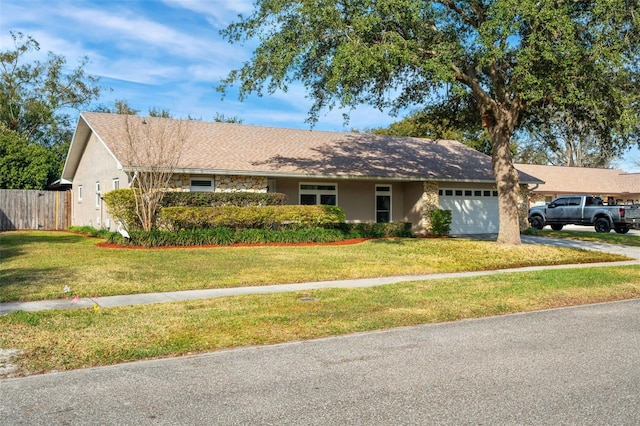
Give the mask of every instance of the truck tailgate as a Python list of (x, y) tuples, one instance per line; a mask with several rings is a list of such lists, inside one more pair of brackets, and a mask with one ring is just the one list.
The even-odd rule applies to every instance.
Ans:
[(634, 204), (634, 205), (627, 207), (625, 213), (626, 218), (633, 219), (640, 219), (640, 205), (638, 204)]

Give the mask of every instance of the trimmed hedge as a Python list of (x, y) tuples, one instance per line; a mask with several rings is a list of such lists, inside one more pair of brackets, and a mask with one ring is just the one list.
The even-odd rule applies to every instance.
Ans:
[(267, 229), (292, 228), (325, 227), (334, 226), (345, 221), (345, 215), (342, 209), (335, 206), (313, 205), (285, 205), (283, 206), (249, 206), (245, 207), (231, 206), (209, 207), (168, 207), (161, 210), (162, 221), (169, 230), (212, 228), (223, 226), (235, 229)]
[[(241, 207), (252, 206), (285, 205), (287, 199), (285, 194), (277, 193), (209, 193), (187, 192), (165, 192), (159, 208), (174, 207), (205, 207), (236, 206)], [(140, 221), (135, 212), (136, 206), (133, 190), (128, 188), (110, 191), (103, 196), (109, 212), (116, 222), (121, 222), (127, 230), (141, 229)]]
[(164, 197), (161, 203), (161, 207), (210, 207), (225, 206), (229, 205), (234, 206), (257, 206), (280, 205), (285, 205), (287, 200), (286, 195), (281, 193), (254, 193), (244, 192), (222, 193), (200, 192), (167, 192)]

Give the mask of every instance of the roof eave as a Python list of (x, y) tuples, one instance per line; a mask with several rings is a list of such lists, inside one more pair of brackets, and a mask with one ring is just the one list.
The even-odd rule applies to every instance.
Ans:
[[(430, 176), (384, 176), (362, 175), (338, 174), (308, 173), (262, 171), (239, 170), (229, 169), (202, 169), (176, 168), (171, 171), (176, 174), (205, 175), (223, 175), (246, 176), (255, 176), (275, 178), (320, 179), (364, 180), (378, 180), (404, 182), (420, 182), (427, 181), (451, 183), (495, 183), (494, 178), (480, 179), (438, 177)], [(144, 167), (128, 167), (124, 166), (122, 171), (129, 172), (142, 172), (146, 170)], [(535, 184), (544, 182), (535, 180), (537, 181), (524, 181), (519, 183), (526, 184)]]

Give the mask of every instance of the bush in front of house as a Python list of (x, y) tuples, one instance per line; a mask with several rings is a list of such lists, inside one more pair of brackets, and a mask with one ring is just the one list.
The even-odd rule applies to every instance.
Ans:
[(276, 229), (285, 228), (290, 229), (316, 227), (328, 227), (337, 225), (345, 221), (345, 215), (342, 209), (335, 206), (313, 205), (284, 205), (280, 206), (248, 206), (244, 207), (232, 206), (204, 207), (167, 207), (162, 209), (161, 218), (163, 224), (170, 230), (213, 228), (222, 226), (234, 229)]
[(202, 207), (233, 206), (243, 207), (244, 206), (258, 206), (285, 205), (287, 200), (286, 195), (281, 193), (261, 193), (239, 192), (224, 193), (202, 192), (167, 192), (164, 196), (160, 207)]
[(448, 210), (437, 209), (430, 212), (431, 228), (431, 234), (437, 236), (445, 236), (449, 234), (451, 225), (452, 216), (452, 212)]
[[(160, 208), (175, 207), (208, 207), (231, 206), (243, 207), (248, 206), (272, 206), (285, 205), (287, 199), (285, 194), (277, 193), (251, 193), (247, 192), (225, 193), (172, 192), (166, 192), (160, 204)], [(133, 189), (128, 188), (110, 191), (103, 196), (106, 205), (110, 214), (116, 222), (121, 222), (127, 230), (141, 229), (141, 224), (136, 212), (136, 204)]]
[(136, 212), (136, 203), (133, 191), (132, 189), (118, 189), (107, 192), (103, 195), (103, 199), (107, 207), (109, 213), (114, 220), (123, 224), (124, 227), (129, 230), (141, 229), (141, 224)]

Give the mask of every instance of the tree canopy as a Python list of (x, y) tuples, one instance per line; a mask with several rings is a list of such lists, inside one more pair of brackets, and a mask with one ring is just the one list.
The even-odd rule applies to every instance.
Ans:
[(491, 142), (481, 123), (477, 107), (471, 95), (463, 97), (452, 97), (439, 105), (429, 105), (422, 109), (416, 110), (404, 118), (384, 128), (378, 128), (367, 130), (372, 134), (426, 138), (434, 140), (443, 139), (457, 140), (472, 148), (491, 156)]
[(52, 162), (51, 153), (44, 147), (29, 141), (25, 137), (14, 130), (8, 129), (4, 123), (0, 123), (0, 188), (5, 189), (41, 189), (46, 185), (50, 175), (50, 163)]
[[(27, 53), (40, 50), (39, 44), (31, 37), (18, 32), (11, 32), (15, 47), (0, 53), (0, 122), (4, 125), (0, 130), (3, 134), (3, 141), (12, 141), (12, 152), (43, 152), (47, 154), (47, 170), (45, 179), (37, 179), (41, 187), (59, 178), (73, 131), (72, 112), (86, 106), (98, 97), (101, 89), (98, 84), (98, 78), (85, 73), (84, 68), (88, 60), (84, 57), (75, 69), (67, 70), (66, 59), (62, 56), (49, 52), (46, 60), (24, 63), (24, 58)], [(3, 187), (16, 187), (16, 182), (33, 182), (30, 176), (4, 175), (0, 178)], [(27, 167), (22, 168), (22, 174), (29, 174), (31, 162)], [(38, 163), (37, 168), (41, 167), (41, 157), (37, 156), (32, 160)], [(20, 173), (19, 169), (13, 172)]]
[(438, 105), (453, 96), (471, 95), (490, 136), (493, 168), (498, 194), (500, 221), (498, 241), (507, 244), (520, 244), (518, 213), (519, 184), (510, 148), (511, 135), (530, 117), (543, 114), (545, 105), (561, 111), (591, 111), (603, 128), (617, 128), (621, 143), (626, 143), (625, 136), (637, 126), (640, 7), (637, 0), (334, 0), (256, 0), (254, 11), (222, 32), (231, 43), (258, 39), (253, 56), (238, 69), (231, 72), (220, 87), (223, 92), (229, 85), (239, 84), (241, 99), (251, 93), (263, 94), (287, 89), (293, 82), (302, 81), (313, 101), (309, 118), (313, 124), (322, 109), (337, 107), (354, 108), (363, 103), (396, 111), (415, 105)]

